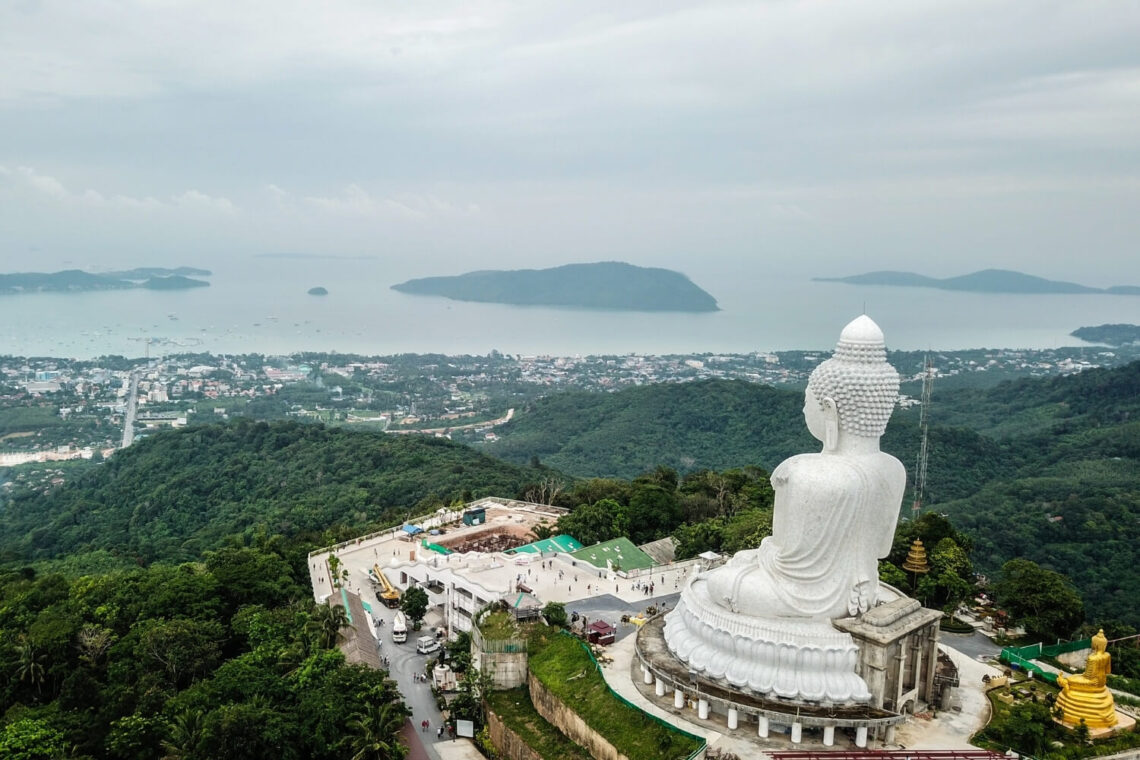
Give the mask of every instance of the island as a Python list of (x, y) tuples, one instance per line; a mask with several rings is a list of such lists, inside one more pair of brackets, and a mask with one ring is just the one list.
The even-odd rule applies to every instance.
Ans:
[(180, 275), (173, 275), (171, 276), (152, 276), (141, 283), (139, 287), (155, 290), (174, 290), (187, 289), (199, 287), (207, 287), (211, 284), (206, 281), (194, 279)]
[(177, 276), (200, 277), (209, 276), (213, 273), (209, 270), (183, 266), (174, 268), (148, 267), (141, 267), (128, 270), (107, 272), (101, 273), (103, 276), (126, 280), (139, 281), (147, 280), (154, 277), (166, 277)]
[(157, 290), (174, 290), (209, 286), (209, 282), (184, 276), (181, 272), (188, 271), (209, 274), (208, 270), (196, 270), (189, 268), (174, 270), (155, 268), (144, 268), (129, 271), (97, 274), (76, 270), (67, 270), (51, 273), (41, 273), (37, 272), (0, 274), (0, 295), (52, 292), (71, 293), (141, 288)]
[(409, 294), (441, 296), (452, 300), (517, 305), (632, 311), (710, 312), (719, 310), (716, 299), (679, 272), (660, 268), (641, 267), (621, 262), (597, 262), (542, 269), (473, 271), (462, 275), (420, 278), (393, 285), (392, 289)]
[(1051, 280), (1011, 270), (987, 269), (955, 277), (940, 279), (909, 272), (895, 271), (878, 271), (846, 277), (815, 277), (812, 281), (882, 286), (923, 287), (966, 292), (1024, 294), (1089, 294), (1140, 295), (1140, 286), (1115, 286), (1107, 288), (1096, 288), (1070, 282)]
[(309, 295), (318, 296), (324, 296), (328, 294), (328, 290), (321, 286), (317, 286), (309, 289), (307, 292)]
[(1140, 343), (1140, 325), (1126, 324), (1103, 324), (1105, 325), (1080, 327), (1069, 334), (1087, 342), (1105, 344), (1118, 347), (1126, 345)]

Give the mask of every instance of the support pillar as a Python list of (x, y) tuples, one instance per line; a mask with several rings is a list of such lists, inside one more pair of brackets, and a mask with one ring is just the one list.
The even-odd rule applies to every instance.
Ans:
[(653, 683), (654, 677), (651, 671), (647, 668), (643, 668), (643, 683), (647, 685)]
[(683, 691), (679, 688), (674, 689), (674, 707), (681, 710), (685, 705), (685, 699)]
[(855, 742), (857, 747), (862, 748), (866, 748), (868, 735), (868, 730), (866, 726), (859, 726), (856, 730), (856, 737)]
[(666, 690), (666, 685), (663, 679), (662, 680), (659, 676), (656, 680), (655, 693), (657, 697), (661, 697), (665, 696)]
[(892, 726), (887, 727), (883, 741), (883, 745), (894, 744), (895, 740), (896, 731), (896, 727), (892, 725)]
[(729, 708), (727, 714), (727, 728), (734, 730), (738, 728), (738, 710), (735, 708)]
[(802, 739), (802, 724), (797, 721), (791, 725), (791, 742), (798, 745)]
[(705, 699), (702, 698), (698, 700), (698, 717), (701, 719), (708, 719), (709, 713), (709, 702)]
[(834, 746), (834, 737), (835, 727), (830, 725), (824, 727), (823, 736), (823, 744), (826, 746)]
[(769, 738), (769, 718), (761, 714), (758, 718), (758, 736), (762, 738)]

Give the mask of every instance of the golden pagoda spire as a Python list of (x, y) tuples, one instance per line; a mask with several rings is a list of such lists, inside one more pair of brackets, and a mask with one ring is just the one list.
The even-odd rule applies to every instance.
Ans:
[(918, 574), (926, 574), (931, 570), (927, 559), (926, 551), (921, 540), (922, 539), (915, 539), (902, 566), (907, 571)]

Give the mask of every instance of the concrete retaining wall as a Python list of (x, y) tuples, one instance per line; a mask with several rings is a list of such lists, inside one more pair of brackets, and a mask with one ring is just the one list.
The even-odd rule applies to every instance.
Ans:
[(543, 760), (522, 738), (512, 730), (491, 710), (487, 710), (486, 714), (491, 742), (498, 753), (506, 760)]
[(629, 760), (622, 754), (611, 744), (599, 734), (588, 726), (585, 721), (546, 688), (533, 674), (528, 674), (528, 685), (531, 699), (537, 712), (570, 739), (585, 748), (595, 760)]

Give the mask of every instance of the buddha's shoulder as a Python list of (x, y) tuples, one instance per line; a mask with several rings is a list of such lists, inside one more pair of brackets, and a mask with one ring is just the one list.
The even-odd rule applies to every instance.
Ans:
[(796, 455), (785, 460), (772, 472), (772, 481), (800, 480), (818, 482), (833, 482), (838, 479), (845, 480), (860, 473), (875, 472), (890, 476), (905, 472), (905, 466), (896, 458), (888, 454), (880, 452), (873, 455), (852, 457), (812, 453)]

